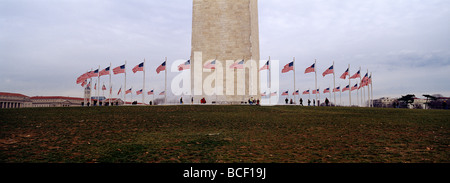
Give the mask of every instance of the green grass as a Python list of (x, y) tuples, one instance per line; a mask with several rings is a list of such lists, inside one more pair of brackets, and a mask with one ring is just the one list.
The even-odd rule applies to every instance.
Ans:
[(450, 111), (436, 110), (417, 110), (317, 107), (280, 106), (268, 107), (246, 106), (158, 106), (156, 107), (109, 107), (87, 108), (48, 108), (4, 109), (0, 110), (0, 119), (1, 133), (0, 138), (1, 162), (123, 162), (164, 163), (168, 162), (231, 163), (235, 162), (258, 163), (366, 163), (414, 163), (423, 162), (450, 163)]

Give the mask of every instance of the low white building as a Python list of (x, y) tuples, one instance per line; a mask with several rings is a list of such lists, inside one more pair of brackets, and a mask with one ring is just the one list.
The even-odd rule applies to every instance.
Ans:
[(28, 96), (22, 94), (5, 92), (0, 92), (0, 108), (19, 108), (30, 107), (32, 106), (32, 102)]

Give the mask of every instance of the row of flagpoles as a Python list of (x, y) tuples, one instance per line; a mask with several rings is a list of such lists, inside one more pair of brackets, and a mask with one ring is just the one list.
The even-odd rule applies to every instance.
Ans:
[[(116, 75), (120, 74), (124, 74), (124, 87), (126, 90), (127, 76), (126, 68), (127, 63), (126, 60), (124, 64), (115, 68), (110, 73), (111, 65), (100, 71), (100, 65), (98, 69), (89, 71), (85, 73), (78, 77), (76, 83), (82, 86), (90, 89), (92, 81), (92, 78), (97, 78), (97, 82), (94, 87), (95, 90), (97, 90), (97, 96), (99, 96), (99, 90), (96, 88), (100, 81), (101, 76), (109, 75), (109, 84), (110, 88), (109, 97), (109, 103), (111, 103), (112, 88), (111, 81), (111, 76), (112, 74)], [(138, 71), (143, 73), (143, 86), (141, 90), (136, 91), (136, 95), (142, 95), (142, 103), (145, 104), (145, 96), (144, 91), (146, 91), (145, 86), (145, 68), (144, 70), (145, 62), (145, 58), (144, 61), (133, 68), (132, 71), (135, 75)], [(167, 87), (167, 73), (166, 68), (167, 56), (164, 61), (161, 65), (157, 67), (156, 71), (159, 75), (163, 70), (165, 73), (165, 86), (164, 91), (161, 92), (160, 95), (164, 95), (165, 101), (166, 103), (167, 99), (166, 91)], [(124, 100), (126, 103), (126, 95), (132, 93), (132, 87), (124, 92)], [(146, 93), (149, 95), (154, 95), (154, 90), (151, 90)], [(118, 96), (122, 91), (122, 86), (117, 93)], [(102, 91), (106, 90), (106, 86), (103, 84)], [(189, 59), (188, 62), (181, 65), (190, 65)], [(183, 69), (187, 69), (189, 67), (184, 66)], [(88, 102), (92, 103), (90, 97)], [(86, 82), (90, 79), (89, 83)]]
[[(364, 77), (361, 77), (361, 67), (355, 74), (350, 77), (350, 63), (347, 69), (341, 76), (340, 79), (347, 79), (348, 76), (349, 85), (342, 89), (339, 85), (337, 88), (335, 84), (336, 82), (334, 65), (333, 61), (333, 65), (323, 72), (323, 77), (333, 74), (333, 84), (334, 82), (333, 90), (326, 88), (322, 93), (330, 93), (330, 99), (332, 91), (334, 94), (334, 103), (336, 106), (336, 92), (340, 92), (342, 96), (342, 92), (349, 91), (349, 104), (352, 105), (351, 100), (351, 92), (358, 89), (357, 96), (360, 88), (368, 87), (368, 92), (369, 106), (372, 106), (370, 98), (373, 98), (372, 73), (369, 75), (368, 70)], [(109, 96), (109, 100), (111, 100), (112, 91), (111, 78), (112, 73), (115, 75), (124, 74), (124, 87), (126, 90), (126, 68), (127, 62), (124, 64), (115, 68), (110, 73), (111, 65), (102, 70), (98, 69), (89, 71), (78, 77), (76, 83), (81, 85), (83, 87), (91, 87), (92, 78), (97, 77), (97, 83), (94, 88), (97, 92), (97, 96), (99, 96), (99, 92), (96, 88), (97, 84), (99, 87), (100, 77), (102, 76), (109, 75), (109, 83), (110, 89)], [(313, 65), (305, 69), (305, 74), (311, 73), (315, 74), (315, 88), (312, 92), (308, 89), (301, 94), (306, 95), (315, 94), (316, 101), (318, 101), (318, 95), (320, 95), (320, 91), (317, 85), (317, 71), (316, 67), (317, 61), (316, 59)], [(142, 72), (143, 74), (143, 86), (141, 90), (136, 91), (137, 96), (142, 94), (142, 103), (145, 104), (145, 94), (143, 94), (145, 90), (145, 58), (143, 62), (135, 66), (132, 70), (133, 73)], [(292, 62), (286, 64), (282, 70), (282, 73), (288, 73), (293, 70), (293, 80), (294, 91), (293, 95), (296, 102), (296, 96), (300, 95), (299, 91), (296, 87), (295, 66), (295, 56)], [(163, 63), (155, 69), (158, 75), (160, 72), (165, 71), (165, 85), (164, 90), (159, 94), (164, 96), (165, 104), (167, 101), (167, 73), (166, 68), (167, 56)], [(269, 70), (269, 77), (268, 88), (271, 88), (271, 61), (269, 56), (269, 60), (258, 71)], [(190, 69), (190, 60), (188, 60), (184, 63), (177, 67), (180, 71)], [(237, 62), (230, 66), (230, 68), (243, 69), (244, 60)], [(215, 64), (216, 60), (206, 63), (203, 67), (207, 69), (215, 69)], [(132, 87), (124, 92), (124, 101), (126, 101), (126, 95), (132, 93)], [(357, 82), (354, 86), (351, 86), (351, 79), (356, 79), (360, 79), (359, 85)], [(277, 92), (270, 92), (269, 97), (278, 95)], [(289, 91), (281, 93), (283, 97), (289, 95)], [(154, 90), (151, 90), (146, 93), (154, 96)], [(362, 96), (366, 96), (361, 89), (361, 103), (363, 103)], [(118, 96), (122, 91), (122, 87), (118, 90)], [(263, 92), (261, 96), (267, 96), (267, 92)], [(104, 84), (101, 90), (105, 91), (106, 89)], [(86, 81), (90, 79), (89, 84)]]
[[(340, 92), (342, 96), (342, 92), (349, 91), (349, 105), (352, 106), (351, 97), (351, 92), (357, 89), (357, 99), (359, 98), (358, 95), (359, 90), (361, 89), (361, 103), (363, 106), (363, 96), (365, 99), (365, 91), (363, 91), (364, 87), (367, 87), (368, 101), (368, 106), (372, 108), (373, 104), (371, 98), (373, 99), (372, 73), (371, 72), (369, 77), (369, 71), (361, 78), (361, 67), (354, 75), (350, 76), (350, 63), (347, 69), (339, 78), (344, 80), (348, 77), (349, 84), (345, 88), (341, 89), (341, 86), (336, 87), (335, 65), (333, 60), (333, 65), (323, 72), (322, 76), (324, 77), (328, 75), (333, 74), (333, 89), (331, 90), (330, 87), (326, 88), (322, 93), (330, 93), (330, 99), (331, 97), (331, 92), (334, 94), (334, 104), (337, 105), (336, 100), (336, 92)], [(296, 87), (295, 76), (295, 56), (292, 62), (286, 64), (282, 70), (282, 73), (287, 73), (293, 70), (293, 79), (294, 91), (292, 95), (294, 96), (294, 101), (296, 101), (296, 96), (300, 95), (299, 91)], [(314, 63), (309, 67), (305, 69), (305, 74), (311, 73), (315, 73), (315, 88), (311, 93), (316, 95), (315, 100), (318, 101), (318, 95), (320, 95), (320, 90), (317, 86), (317, 71), (316, 67), (317, 61), (316, 59)], [(270, 73), (270, 56), (269, 59), (266, 63), (259, 71), (265, 70), (269, 70), (269, 78), (271, 78)], [(360, 82), (352, 86), (351, 79), (356, 79), (359, 78)], [(303, 95), (310, 95), (311, 91), (309, 89), (302, 92)], [(282, 92), (282, 96), (289, 96), (289, 91)], [(269, 97), (278, 95), (276, 92), (270, 92)], [(260, 94), (263, 96), (267, 96), (267, 92)], [(270, 85), (270, 80), (268, 84)], [(269, 85), (268, 88), (271, 88)]]

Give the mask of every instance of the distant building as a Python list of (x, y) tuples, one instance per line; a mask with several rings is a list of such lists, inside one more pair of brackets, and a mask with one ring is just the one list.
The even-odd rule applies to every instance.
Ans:
[(32, 102), (32, 107), (78, 107), (82, 106), (82, 102), (84, 102), (84, 99), (82, 98), (71, 97), (53, 96), (36, 96), (30, 98)]
[(428, 109), (427, 103), (428, 103), (427, 99), (414, 98), (414, 102), (410, 105), (408, 107), (412, 109), (412, 108), (419, 109)]
[[(43, 107), (76, 107), (87, 106), (88, 99), (81, 98), (75, 97), (53, 96), (38, 96), (30, 97), (22, 94), (16, 93), (0, 92), (0, 108), (8, 108)], [(112, 105), (115, 106), (119, 105), (120, 106), (124, 105), (124, 101), (119, 98), (111, 98)], [(93, 101), (99, 99), (103, 101), (103, 105), (111, 106), (109, 103), (110, 99), (105, 99), (107, 98), (100, 96), (102, 97), (92, 97), (96, 99), (91, 100)]]
[(0, 108), (19, 108), (30, 107), (32, 106), (32, 102), (28, 96), (21, 94), (16, 93), (0, 92)]
[(373, 102), (374, 107), (378, 107), (387, 108), (393, 107), (394, 102), (398, 102), (396, 98), (383, 97), (379, 99), (374, 99)]

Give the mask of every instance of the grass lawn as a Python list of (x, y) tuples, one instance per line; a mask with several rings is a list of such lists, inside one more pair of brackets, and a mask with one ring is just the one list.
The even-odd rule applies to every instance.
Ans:
[(248, 106), (189, 106), (122, 107), (50, 108), (0, 109), (0, 158), (1, 162), (127, 162), (164, 163), (168, 162), (231, 163), (237, 162), (256, 163), (372, 163), (416, 163), (421, 162), (450, 163), (450, 111), (436, 110), (379, 109), (367, 108), (278, 106), (270, 107)]

